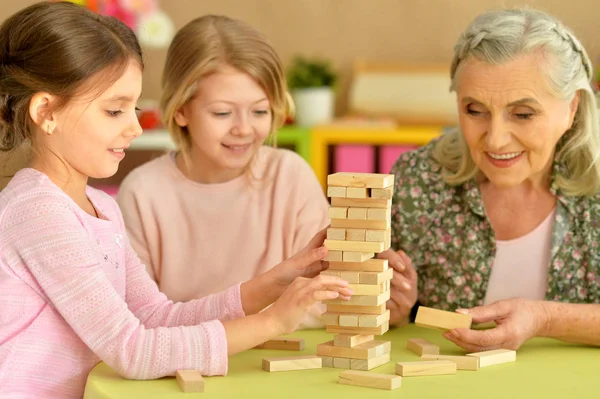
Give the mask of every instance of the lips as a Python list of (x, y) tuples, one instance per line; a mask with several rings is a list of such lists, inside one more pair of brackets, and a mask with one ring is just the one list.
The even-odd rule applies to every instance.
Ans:
[(513, 159), (517, 157), (523, 153), (523, 150), (519, 152), (501, 153), (497, 153), (487, 152), (488, 156), (496, 160), (509, 160)]

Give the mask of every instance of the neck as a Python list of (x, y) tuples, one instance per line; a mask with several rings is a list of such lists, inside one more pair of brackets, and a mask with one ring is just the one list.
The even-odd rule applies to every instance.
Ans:
[(244, 174), (247, 168), (239, 169), (226, 169), (220, 168), (205, 157), (194, 154), (192, 149), (188, 158), (187, 164), (185, 158), (181, 152), (178, 152), (175, 158), (177, 167), (186, 177), (195, 182), (203, 184), (214, 184), (225, 183), (234, 179)]

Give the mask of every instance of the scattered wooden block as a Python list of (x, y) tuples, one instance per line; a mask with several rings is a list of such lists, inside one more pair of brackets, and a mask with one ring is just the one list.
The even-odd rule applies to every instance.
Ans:
[(348, 187), (347, 186), (346, 193), (346, 197), (348, 198), (352, 198), (365, 199), (370, 197), (371, 193), (370, 194), (370, 189), (366, 188)]
[(349, 284), (349, 288), (353, 290), (354, 295), (379, 295), (385, 291), (385, 287), (378, 285), (356, 284)]
[(315, 356), (298, 356), (296, 357), (266, 358), (263, 358), (262, 365), (263, 370), (271, 372), (288, 371), (322, 368), (322, 361), (321, 357)]
[(336, 334), (340, 333), (347, 334), (354, 334), (377, 335), (382, 335), (389, 330), (389, 322), (385, 322), (383, 325), (376, 327), (346, 327), (330, 325), (326, 325), (326, 332)]
[(199, 392), (204, 392), (205, 386), (204, 380), (199, 370), (176, 370), (176, 380), (182, 391), (186, 393)]
[(390, 362), (391, 353), (387, 353), (377, 357), (369, 359), (351, 359), (351, 370), (360, 370), (367, 371), (385, 364)]
[(418, 309), (415, 321), (415, 324), (422, 327), (436, 329), (444, 331), (459, 328), (471, 328), (472, 318), (469, 314), (463, 314), (452, 312), (421, 306)]
[(393, 195), (393, 189), (394, 188), (391, 187), (387, 188), (375, 188), (371, 189), (371, 193), (370, 197), (372, 198), (379, 199), (392, 199)]
[(359, 283), (360, 277), (360, 272), (354, 271), (341, 271), (340, 274), (340, 278), (344, 279), (345, 280), (349, 282), (347, 283), (355, 284)]
[(351, 241), (365, 241), (366, 239), (366, 229), (347, 229), (346, 231), (346, 235), (345, 239)]
[(335, 360), (331, 357), (326, 357), (322, 356), (322, 367), (327, 367), (332, 368), (334, 367), (333, 360)]
[(328, 252), (324, 258), (323, 260), (333, 262), (342, 262), (343, 260), (343, 252), (341, 251), (328, 251)]
[(433, 354), (423, 354), (420, 359), (427, 360), (447, 360), (456, 363), (458, 370), (462, 370), (477, 371), (479, 368), (479, 358), (475, 356), (456, 356)]
[(330, 226), (334, 228), (357, 229), (374, 229), (385, 230), (391, 228), (391, 219), (383, 220), (365, 220), (343, 219), (331, 219)]
[(377, 285), (385, 281), (390, 281), (393, 277), (393, 271), (395, 271), (391, 268), (383, 272), (359, 272), (359, 284), (366, 284)]
[(496, 349), (498, 350), (493, 350), (474, 353), (467, 354), (466, 356), (477, 357), (479, 360), (479, 367), (484, 367), (516, 361), (516, 351), (512, 350), (504, 349)]
[(265, 349), (284, 350), (288, 350), (299, 351), (304, 349), (305, 345), (304, 339), (292, 338), (276, 338), (267, 341), (262, 344), (255, 347), (255, 349)]
[(430, 376), (437, 375), (456, 374), (457, 370), (457, 366), (456, 363), (446, 360), (434, 360), (430, 361), (410, 362), (398, 362), (396, 365), (396, 374), (404, 377), (417, 376)]
[(374, 340), (374, 335), (346, 334), (338, 334), (334, 336), (334, 346), (338, 347), (342, 347), (351, 348), (364, 343)]
[(391, 208), (391, 199), (377, 199), (369, 198), (365, 199), (349, 198), (341, 198), (333, 197), (331, 200), (331, 206), (353, 207), (376, 208)]
[(327, 197), (334, 198), (345, 198), (346, 196), (346, 187), (342, 187), (328, 186), (327, 191)]
[(327, 305), (327, 311), (330, 312), (353, 313), (356, 314), (371, 314), (378, 315), (384, 313), (386, 310), (386, 304), (382, 302), (382, 304), (375, 306), (345, 305), (347, 304), (331, 304)]
[(369, 259), (363, 262), (348, 262), (334, 261), (329, 263), (329, 270), (353, 271), (378, 272), (383, 272), (389, 270), (394, 270), (389, 268), (388, 261), (387, 259)]
[(358, 252), (369, 253), (382, 252), (384, 247), (383, 242), (350, 241), (340, 240), (333, 240), (325, 239), (324, 245), (330, 250), (343, 251)]
[(334, 357), (333, 360), (333, 367), (336, 368), (346, 369), (350, 369), (351, 365), (351, 359), (347, 358), (342, 358)]
[(367, 220), (367, 213), (368, 208), (348, 208), (348, 214), (347, 219), (356, 220)]
[(390, 318), (390, 310), (385, 310), (387, 311), (380, 315), (360, 315), (358, 319), (358, 327), (376, 327), (386, 322), (389, 322)]
[(408, 349), (420, 356), (427, 354), (428, 355), (439, 355), (440, 350), (438, 346), (427, 340), (418, 338), (414, 338), (407, 341), (407, 349)]
[(365, 387), (392, 390), (400, 387), (402, 382), (401, 377), (397, 376), (354, 370), (348, 370), (340, 373), (338, 381), (340, 384)]
[(359, 318), (358, 315), (346, 314), (340, 314), (339, 317), (339, 324), (340, 326), (351, 327), (358, 327), (358, 322)]
[(352, 187), (375, 188), (386, 188), (392, 186), (394, 181), (394, 175), (387, 174), (359, 173), (340, 172), (328, 175), (327, 185), (338, 186)]
[(348, 217), (348, 209), (350, 208), (338, 207), (329, 207), (328, 210), (328, 217), (331, 219), (347, 219)]
[(380, 356), (391, 351), (391, 341), (371, 340), (352, 347), (339, 347), (334, 345), (334, 340), (317, 345), (317, 355), (322, 356), (328, 356), (336, 358), (363, 359), (368, 359)]
[(391, 218), (391, 211), (389, 208), (385, 209), (379, 208), (368, 208), (367, 211), (367, 220), (387, 220)]
[(328, 228), (327, 231), (327, 239), (330, 240), (346, 240), (346, 237), (347, 233), (346, 229)]
[(345, 262), (363, 262), (369, 259), (374, 257), (374, 252), (363, 252), (347, 251), (343, 251), (342, 254), (342, 261)]
[(389, 290), (379, 295), (375, 296), (366, 295), (368, 296), (358, 295), (354, 295), (347, 300), (341, 299), (339, 298), (326, 300), (322, 303), (329, 304), (345, 304), (349, 305), (372, 306), (378, 306), (390, 299), (390, 292)]

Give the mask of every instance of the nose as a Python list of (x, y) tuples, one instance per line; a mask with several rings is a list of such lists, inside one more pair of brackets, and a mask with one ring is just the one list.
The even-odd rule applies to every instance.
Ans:
[(496, 151), (500, 150), (509, 144), (511, 139), (511, 135), (510, 128), (508, 124), (505, 120), (503, 116), (499, 115), (491, 117), (487, 132), (485, 136), (485, 140), (486, 148), (492, 151)]
[(143, 134), (143, 130), (141, 126), (138, 118), (136, 114), (133, 115), (133, 121), (132, 119), (131, 125), (127, 131), (128, 135), (134, 137), (132, 138), (137, 138)]
[(232, 134), (239, 136), (246, 136), (252, 134), (253, 130), (248, 116), (244, 114), (239, 114), (235, 119), (234, 125), (232, 129)]

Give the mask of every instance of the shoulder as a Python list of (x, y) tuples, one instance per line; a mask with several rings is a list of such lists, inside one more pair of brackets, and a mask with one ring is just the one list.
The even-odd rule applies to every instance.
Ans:
[(148, 187), (152, 187), (166, 179), (162, 179), (162, 177), (168, 174), (171, 166), (172, 160), (172, 153), (167, 153), (157, 158), (147, 162), (137, 167), (130, 172), (121, 183), (119, 190), (132, 190), (136, 191), (145, 189)]

